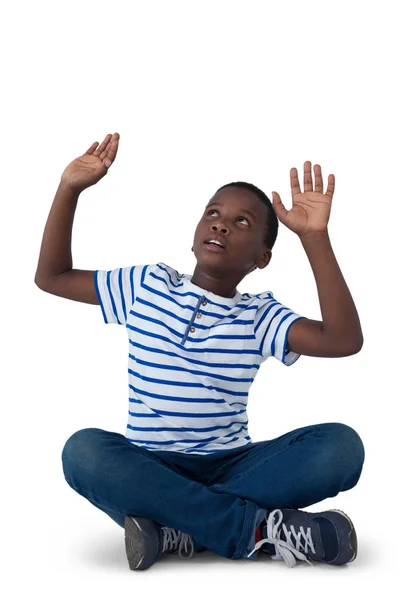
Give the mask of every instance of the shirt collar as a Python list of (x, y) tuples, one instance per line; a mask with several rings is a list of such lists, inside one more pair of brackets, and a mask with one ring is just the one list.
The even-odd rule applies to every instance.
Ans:
[(220, 296), (215, 294), (196, 285), (191, 282), (192, 275), (184, 274), (184, 282), (185, 288), (200, 296), (204, 296), (214, 302), (220, 304), (224, 304), (230, 306), (234, 306), (241, 300), (242, 295), (238, 290), (234, 297), (230, 298)]

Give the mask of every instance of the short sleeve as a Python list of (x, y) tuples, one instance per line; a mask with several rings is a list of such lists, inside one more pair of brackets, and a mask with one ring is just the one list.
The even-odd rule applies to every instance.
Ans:
[(305, 317), (295, 312), (275, 299), (271, 292), (266, 292), (262, 295), (263, 301), (256, 313), (255, 319), (254, 332), (260, 345), (259, 348), (264, 360), (272, 356), (287, 366), (291, 366), (301, 355), (295, 352), (286, 350), (288, 334), (291, 325), (297, 320)]
[(127, 317), (135, 301), (136, 296), (142, 285), (147, 269), (149, 265), (140, 265), (117, 268), (110, 270), (98, 270), (94, 271), (94, 283), (97, 296), (99, 300), (105, 324), (117, 324), (126, 325), (127, 321)]

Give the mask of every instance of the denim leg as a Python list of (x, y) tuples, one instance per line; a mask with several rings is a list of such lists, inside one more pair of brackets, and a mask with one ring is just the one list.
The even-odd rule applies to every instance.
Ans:
[(364, 446), (357, 432), (349, 426), (339, 423), (324, 423), (300, 428), (285, 434), (275, 439), (253, 444), (243, 456), (242, 460), (222, 464), (214, 480), (209, 486), (210, 490), (229, 493), (254, 502), (260, 507), (269, 509), (278, 508), (304, 508), (355, 486), (360, 477), (365, 457)]
[(234, 559), (243, 557), (253, 530), (256, 516), (260, 514), (260, 507), (253, 502), (225, 492), (214, 492), (205, 485), (180, 473), (179, 468), (173, 464), (173, 456), (180, 453), (168, 453), (168, 462), (152, 452), (129, 442), (124, 435), (95, 428), (88, 428), (75, 432), (67, 441), (62, 452), (62, 462), (65, 479), (73, 489), (107, 514), (123, 527), (125, 515), (146, 517), (168, 527), (175, 528), (192, 536), (196, 542), (222, 556)]
[[(304, 508), (355, 486), (360, 477), (365, 457), (364, 446), (357, 432), (349, 426), (339, 423), (325, 423), (300, 428), (272, 440), (253, 444), (241, 461), (236, 461), (232, 466), (228, 463), (219, 471), (216, 481), (210, 485), (209, 489), (220, 492), (226, 492), (251, 501), (264, 508)], [(250, 537), (248, 548), (249, 553), (254, 547), (254, 538)]]

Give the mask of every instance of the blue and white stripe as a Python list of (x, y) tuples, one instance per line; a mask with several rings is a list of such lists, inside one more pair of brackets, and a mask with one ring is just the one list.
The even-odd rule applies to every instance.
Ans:
[(277, 301), (270, 291), (255, 295), (237, 293), (232, 299), (216, 295), (193, 284), (190, 275), (181, 274), (162, 262), (152, 265), (129, 266), (108, 271), (95, 270), (94, 281), (105, 324), (125, 324), (129, 341), (128, 376), (129, 398), (129, 413), (125, 436), (129, 441), (149, 450), (166, 450), (197, 454), (206, 454), (242, 446), (252, 442), (248, 433), (247, 404), (248, 392), (262, 362), (272, 356), (287, 366), (292, 365), (301, 355), (285, 351), (289, 328), (294, 321), (303, 317)]

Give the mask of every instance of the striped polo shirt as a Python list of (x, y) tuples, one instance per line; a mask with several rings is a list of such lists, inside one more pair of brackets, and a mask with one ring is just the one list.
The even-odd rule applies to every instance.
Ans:
[(129, 411), (125, 437), (132, 443), (149, 450), (164, 450), (204, 455), (253, 443), (248, 433), (247, 402), (249, 389), (263, 361), (272, 356), (287, 366), (292, 365), (301, 355), (286, 351), (286, 342), (290, 325), (302, 317), (277, 301), (271, 291), (255, 294), (237, 292), (233, 298), (219, 296), (192, 283), (190, 274), (181, 274), (164, 263), (124, 267), (111, 270), (95, 270), (94, 282), (105, 324), (124, 324), (129, 338), (128, 378), (129, 398)]

